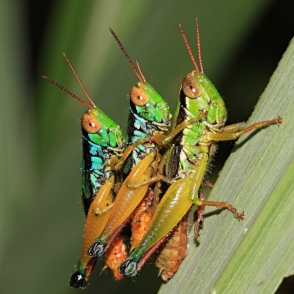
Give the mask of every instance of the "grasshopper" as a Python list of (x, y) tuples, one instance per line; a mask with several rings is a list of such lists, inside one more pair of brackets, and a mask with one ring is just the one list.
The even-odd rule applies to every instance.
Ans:
[[(197, 33), (200, 70), (195, 60), (181, 25), (179, 27), (186, 46), (195, 68), (195, 69), (184, 77), (179, 94), (179, 99), (174, 118), (174, 125), (178, 125), (188, 120), (199, 118), (193, 125), (189, 125), (175, 137), (169, 150), (164, 157), (166, 161), (165, 174), (167, 178), (176, 178), (178, 179), (168, 188), (157, 207), (150, 226), (144, 237), (138, 246), (120, 266), (119, 271), (123, 274), (129, 276), (135, 276), (140, 269), (153, 252), (158, 248), (187, 213), (193, 204), (202, 209), (206, 206), (212, 206), (225, 208), (232, 212), (237, 219), (241, 220), (245, 218), (244, 213), (239, 213), (230, 203), (204, 200), (198, 196), (199, 190), (202, 184), (205, 173), (214, 150), (216, 142), (220, 141), (233, 140), (245, 133), (274, 124), (281, 124), (283, 120), (279, 117), (275, 119), (256, 123), (246, 127), (246, 123), (241, 123), (225, 126), (227, 115), (227, 111), (223, 99), (209, 79), (204, 74), (200, 50), (200, 41), (198, 23), (197, 24)], [(158, 179), (162, 180), (162, 175), (159, 175)], [(161, 272), (166, 271), (161, 266)], [(145, 186), (146, 182), (141, 184)]]
[[(102, 111), (97, 107), (89, 95), (82, 82), (69, 61), (65, 54), (63, 55), (83, 90), (91, 105), (75, 95), (56, 82), (47, 77), (43, 77), (73, 97), (89, 109), (83, 115), (81, 119), (83, 155), (82, 162), (82, 175), (81, 188), (84, 211), (87, 218), (85, 228), (83, 246), (76, 270), (73, 274), (70, 281), (71, 286), (77, 288), (83, 287), (88, 280), (91, 272), (97, 260), (88, 256), (87, 251), (92, 242), (95, 240), (95, 236), (101, 232), (108, 221), (115, 196), (115, 183), (119, 181), (120, 177), (119, 173), (111, 168), (112, 162), (116, 162), (122, 155), (125, 149), (125, 140), (121, 128)], [(126, 252), (125, 247), (120, 239), (119, 243), (121, 248), (121, 258), (126, 257)], [(115, 277), (118, 279), (123, 277), (116, 271), (117, 265), (111, 268)], [(106, 259), (105, 263), (111, 267), (112, 263)]]

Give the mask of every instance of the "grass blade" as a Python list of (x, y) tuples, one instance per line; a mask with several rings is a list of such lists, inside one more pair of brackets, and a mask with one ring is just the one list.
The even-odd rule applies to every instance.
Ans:
[[(293, 188), (294, 166), (294, 151), (292, 147), (294, 143), (294, 125), (292, 121), (294, 89), (294, 43), (293, 39), (271, 79), (248, 122), (251, 123), (281, 116), (284, 122), (280, 127), (274, 126), (244, 136), (238, 140), (232, 154), (226, 163), (214, 188), (209, 198), (215, 200), (223, 200), (231, 202), (238, 208), (245, 211), (247, 219), (238, 223), (229, 212), (224, 211), (218, 215), (213, 215), (205, 220), (203, 233), (198, 248), (195, 244), (193, 234), (190, 233), (189, 252), (179, 271), (171, 281), (161, 287), (160, 294), (170, 293), (274, 293), (283, 278), (294, 273), (293, 259), (294, 255), (294, 222), (292, 209), (294, 205)], [(212, 212), (211, 208), (207, 208), (206, 213)]]

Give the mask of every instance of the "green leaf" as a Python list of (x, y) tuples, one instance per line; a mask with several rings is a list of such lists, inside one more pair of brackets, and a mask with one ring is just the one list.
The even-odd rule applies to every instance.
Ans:
[[(240, 210), (245, 210), (246, 220), (238, 222), (228, 211), (223, 211), (217, 215), (213, 214), (206, 218), (204, 224), (199, 246), (195, 244), (193, 233), (189, 233), (189, 251), (178, 272), (167, 284), (161, 287), (160, 294), (169, 293), (274, 293), (284, 277), (294, 274), (294, 220), (293, 215), (294, 197), (294, 128), (293, 119), (294, 105), (293, 101), (294, 93), (294, 39), (293, 39), (260, 99), (247, 124), (281, 116), (283, 120), (282, 125), (269, 127), (243, 136), (238, 140), (232, 153), (225, 165), (209, 197), (210, 200), (223, 200), (231, 203)], [(206, 208), (205, 213), (211, 213), (214, 208)]]

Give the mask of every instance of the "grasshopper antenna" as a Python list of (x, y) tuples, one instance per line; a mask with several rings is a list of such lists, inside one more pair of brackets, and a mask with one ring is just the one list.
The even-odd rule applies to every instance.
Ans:
[(179, 28), (183, 39), (187, 49), (190, 57), (195, 68), (198, 75), (200, 73), (195, 59), (190, 46), (187, 40), (186, 36), (182, 27), (180, 23), (179, 26)]
[(141, 69), (141, 67), (138, 59), (137, 58), (136, 62), (138, 70), (144, 82), (146, 82), (146, 79)]
[(93, 110), (93, 107), (89, 104), (80, 98), (64, 87), (60, 85), (60, 84), (55, 81), (51, 79), (46, 76), (42, 76), (42, 78), (43, 78), (59, 88), (63, 91), (71, 96), (84, 105), (88, 108), (92, 110)]
[(200, 36), (200, 32), (199, 27), (198, 20), (196, 17), (196, 32), (197, 40), (198, 56), (199, 62), (202, 74), (203, 73), (204, 73), (203, 65), (202, 60), (201, 49)]
[(75, 70), (67, 57), (65, 53), (63, 53), (63, 56), (70, 67), (72, 71), (80, 85), (84, 92), (84, 93), (90, 102), (92, 103), (93, 107), (96, 107), (95, 103), (94, 103), (85, 87)]
[[(113, 28), (109, 28), (109, 29), (111, 33), (115, 39), (121, 50), (129, 63), (133, 70), (136, 75), (141, 82), (147, 81), (142, 73), (141, 69), (139, 67), (139, 73), (131, 59), (127, 53), (125, 49), (119, 39), (115, 33), (112, 29)], [(138, 63), (137, 64), (138, 66)]]

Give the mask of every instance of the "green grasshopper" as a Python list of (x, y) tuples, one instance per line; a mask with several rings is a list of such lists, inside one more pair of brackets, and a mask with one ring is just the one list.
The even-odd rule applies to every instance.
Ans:
[(130, 95), (130, 108), (128, 130), (128, 143), (130, 147), (114, 168), (119, 169), (123, 166), (123, 172), (126, 178), (119, 191), (116, 198), (109, 221), (101, 235), (97, 239), (89, 249), (89, 255), (94, 257), (101, 256), (105, 251), (108, 245), (125, 224), (132, 213), (142, 200), (148, 191), (148, 185), (142, 186), (137, 189), (133, 189), (128, 186), (130, 184), (150, 179), (156, 172), (160, 154), (157, 144), (150, 142), (148, 138), (157, 134), (165, 134), (170, 130), (171, 116), (168, 105), (146, 80), (142, 72), (138, 60), (137, 63), (138, 70), (137, 70), (118, 38), (111, 28), (111, 32), (139, 80), (137, 84), (131, 88)]
[[(76, 99), (88, 108), (81, 118), (83, 155), (82, 162), (82, 175), (81, 188), (84, 211), (87, 218), (85, 227), (83, 247), (76, 271), (73, 274), (70, 281), (71, 286), (77, 288), (83, 287), (88, 280), (91, 272), (97, 260), (88, 256), (87, 251), (89, 247), (95, 239), (96, 234), (100, 234), (109, 218), (115, 195), (115, 182), (119, 182), (119, 174), (110, 167), (122, 156), (125, 149), (125, 140), (122, 131), (119, 126), (94, 104), (83, 84), (65, 54), (63, 55), (82, 88), (86, 96), (92, 105), (90, 105), (54, 81), (44, 76), (44, 78), (58, 87)], [(116, 269), (112, 269), (115, 276), (120, 276)], [(121, 256), (125, 256), (126, 253), (122, 251)]]
[[(179, 99), (174, 118), (174, 126), (198, 117), (200, 119), (192, 125), (188, 126), (179, 134), (174, 138), (173, 143), (165, 157), (166, 162), (165, 175), (168, 178), (179, 178), (166, 191), (156, 210), (150, 227), (139, 245), (121, 265), (118, 270), (124, 275), (131, 276), (135, 276), (140, 269), (152, 253), (167, 239), (168, 235), (183, 218), (193, 204), (197, 205), (201, 210), (204, 206), (214, 206), (228, 209), (240, 220), (244, 219), (244, 213), (239, 213), (230, 203), (202, 200), (198, 195), (209, 161), (214, 150), (217, 141), (233, 140), (245, 133), (274, 124), (281, 124), (283, 120), (279, 117), (275, 119), (256, 123), (245, 128), (245, 123), (239, 123), (227, 126), (225, 124), (227, 117), (227, 111), (223, 99), (209, 79), (204, 74), (200, 50), (200, 43), (198, 23), (197, 24), (197, 34), (199, 59), (201, 71), (199, 69), (193, 55), (181, 25), (179, 27), (186, 46), (195, 68), (191, 73), (187, 74), (183, 80), (179, 95)], [(158, 179), (163, 179), (161, 174)], [(142, 186), (147, 183), (141, 183)]]

